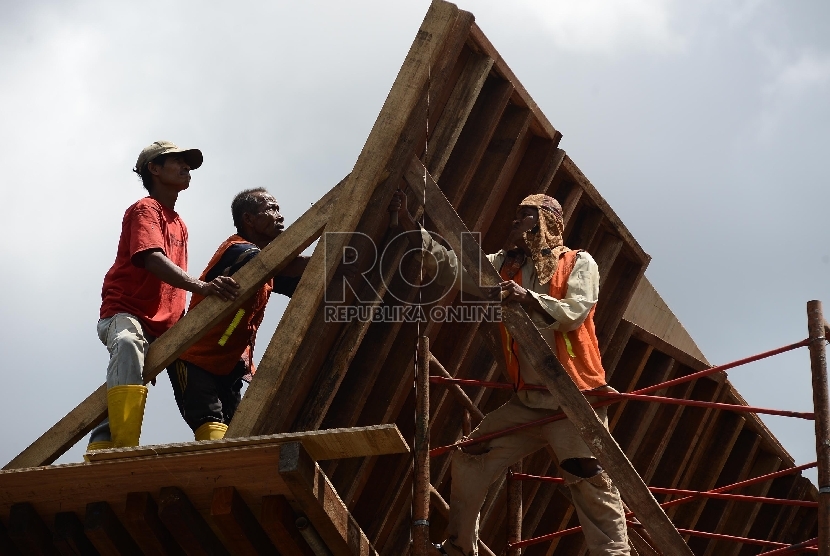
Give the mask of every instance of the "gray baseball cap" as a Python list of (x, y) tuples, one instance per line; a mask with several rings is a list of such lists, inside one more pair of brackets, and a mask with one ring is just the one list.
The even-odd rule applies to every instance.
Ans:
[(138, 158), (134, 171), (140, 173), (145, 165), (160, 155), (172, 153), (182, 153), (190, 168), (194, 170), (200, 167), (203, 161), (203, 156), (201, 151), (197, 149), (183, 149), (171, 142), (167, 141), (156, 141), (142, 150)]

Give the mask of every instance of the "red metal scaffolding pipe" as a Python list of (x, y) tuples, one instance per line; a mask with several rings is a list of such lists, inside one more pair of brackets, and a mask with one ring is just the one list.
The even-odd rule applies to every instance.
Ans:
[[(649, 486), (649, 490), (658, 494), (685, 495), (688, 499), (701, 497), (708, 498), (749, 502), (765, 503), (789, 506), (812, 507), (819, 507), (817, 502), (801, 500), (783, 499), (766, 497), (732, 494), (719, 493), (707, 491), (697, 491), (682, 489), (665, 488)], [(542, 482), (547, 482), (561, 484), (565, 482), (563, 478), (555, 477), (541, 476), (519, 473), (512, 473), (511, 478), (515, 480), (532, 480)]]
[(781, 548), (761, 553), (757, 556), (778, 556), (788, 554), (792, 554), (801, 551), (806, 548), (808, 549), (814, 547), (818, 544), (818, 537), (810, 540), (783, 548)]
[[(812, 462), (791, 468), (763, 475), (735, 483), (730, 485), (726, 485), (706, 492), (708, 493), (720, 493), (756, 484), (798, 472), (804, 470), (816, 467), (817, 462)], [(525, 540), (508, 546), (510, 548), (519, 548), (523, 547), (579, 532), (583, 529), (580, 526)], [(702, 493), (697, 494), (674, 500), (659, 505), (665, 509), (672, 506), (679, 505), (700, 498)], [(515, 479), (531, 478), (535, 480), (540, 480), (557, 483), (565, 481), (562, 479), (551, 477), (545, 477), (515, 473), (511, 475)], [(633, 512), (626, 513), (626, 518), (633, 517)]]
[[(712, 374), (802, 347), (810, 343), (809, 338), (802, 341), (729, 363), (704, 370), (638, 390), (625, 395), (642, 395), (707, 376)], [(457, 447), (462, 447), (479, 443), (527, 428), (539, 426), (566, 418), (565, 413), (558, 413), (549, 417), (515, 426), (510, 428), (477, 437), (459, 441), (453, 444), (432, 449), (430, 453), (430, 457), (437, 457)], [(618, 399), (597, 402), (591, 405), (595, 408), (606, 406), (617, 402)], [(440, 377), (439, 382), (452, 380), (453, 382), (466, 379), (448, 379)], [(592, 395), (596, 392), (588, 392), (588, 395)], [(513, 385), (507, 385), (511, 390)]]
[[(812, 468), (817, 466), (817, 462), (810, 463), (756, 477), (707, 491), (710, 493), (721, 493), (764, 482), (780, 477), (796, 473), (800, 471)], [(699, 495), (695, 495), (677, 499), (661, 504), (662, 508), (666, 508), (685, 503), (701, 497)]]
[(815, 420), (815, 415), (811, 412), (800, 412), (785, 410), (779, 410), (734, 404), (682, 399), (658, 396), (632, 394), (609, 392), (592, 392), (590, 395), (612, 399), (643, 401), (663, 403), (673, 405), (677, 405), (710, 408), (740, 412), (744, 412), (764, 414), (800, 418), (808, 420)]
[(809, 344), (810, 340), (808, 338), (798, 342), (729, 363), (707, 369), (645, 388), (632, 392), (632, 394), (645, 394), (666, 388), (710, 375), (718, 372), (723, 371), (752, 362), (790, 351)]

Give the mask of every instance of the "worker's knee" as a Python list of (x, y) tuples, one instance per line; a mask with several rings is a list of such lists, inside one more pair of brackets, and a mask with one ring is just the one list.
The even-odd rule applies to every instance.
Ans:
[(560, 463), (561, 468), (572, 475), (584, 479), (594, 477), (603, 471), (602, 467), (595, 458), (571, 458), (561, 461)]

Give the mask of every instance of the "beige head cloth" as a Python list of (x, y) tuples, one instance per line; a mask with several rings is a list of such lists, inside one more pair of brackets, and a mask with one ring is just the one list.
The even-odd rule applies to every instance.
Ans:
[(524, 238), (531, 251), (531, 254), (540, 284), (548, 283), (555, 272), (558, 265), (560, 255), (571, 250), (563, 245), (563, 213), (560, 203), (553, 198), (543, 194), (537, 194), (526, 197), (518, 206), (528, 206), (537, 208), (539, 213), (538, 226), (524, 234)]

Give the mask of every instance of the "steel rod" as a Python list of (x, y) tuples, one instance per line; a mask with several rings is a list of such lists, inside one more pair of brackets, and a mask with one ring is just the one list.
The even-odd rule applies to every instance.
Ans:
[[(690, 500), (698, 497), (749, 502), (767, 503), (781, 505), (807, 507), (818, 507), (818, 502), (744, 495), (719, 493), (710, 491), (697, 491), (682, 489), (665, 488), (649, 486), (648, 488), (653, 492), (659, 494), (682, 495), (686, 496), (685, 500)], [(514, 473), (511, 478), (516, 481), (531, 480), (554, 483), (563, 484), (564, 478), (532, 475), (520, 473)]]
[[(818, 544), (818, 539), (816, 538), (783, 548), (776, 549), (771, 551), (761, 553), (757, 556), (779, 556), (787, 554), (791, 554), (802, 551), (804, 549), (814, 547)], [(821, 554), (821, 548), (819, 548), (819, 554)]]
[[(714, 489), (706, 493), (719, 493), (763, 482), (815, 467), (817, 463), (814, 462), (767, 474)], [(543, 536), (525, 540), (514, 544), (519, 548), (542, 542), (581, 531), (582, 527), (578, 526), (573, 528), (551, 533)], [(516, 480), (538, 480), (555, 483), (564, 483), (564, 479), (517, 473), (512, 476)], [(702, 493), (697, 494), (659, 504), (665, 509), (669, 507), (682, 504), (700, 498)], [(626, 518), (632, 517), (634, 512), (627, 512)]]
[(814, 420), (814, 413), (808, 412), (799, 412), (787, 410), (780, 410), (735, 404), (730, 404), (718, 402), (710, 402), (699, 400), (693, 400), (673, 398), (660, 396), (607, 392), (592, 392), (592, 395), (612, 399), (641, 401), (663, 403), (671, 405), (677, 405), (718, 409), (729, 411), (765, 414), (798, 418), (809, 420)]
[(830, 405), (828, 401), (828, 388), (825, 325), (821, 301), (814, 300), (807, 303), (808, 328), (810, 341), (809, 348), (811, 365), (814, 411), (816, 415), (815, 424), (818, 471), (819, 502), (818, 515), (818, 543), (820, 556), (830, 556)]
[[(632, 392), (626, 395), (642, 395), (701, 378), (715, 373), (790, 351), (809, 344), (809, 338), (798, 342), (729, 363), (707, 369)], [(450, 445), (436, 448), (430, 451), (430, 457), (437, 457), (455, 448), (479, 443), (527, 428), (539, 426), (566, 418), (565, 413), (558, 413), (552, 416), (512, 427), (486, 435), (460, 441)], [(442, 377), (436, 377), (435, 383), (445, 382), (459, 384), (466, 380)], [(618, 399), (592, 403), (593, 408), (601, 407), (617, 403)], [(503, 389), (505, 383), (492, 383)], [(536, 389), (536, 385), (525, 386), (525, 389)], [(470, 381), (480, 387), (479, 381)], [(593, 395), (589, 391), (588, 395)]]

